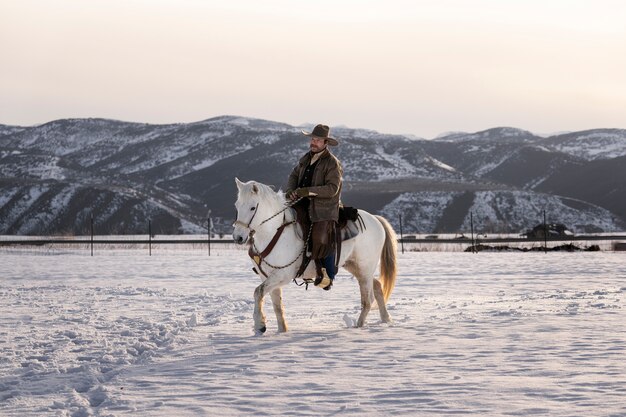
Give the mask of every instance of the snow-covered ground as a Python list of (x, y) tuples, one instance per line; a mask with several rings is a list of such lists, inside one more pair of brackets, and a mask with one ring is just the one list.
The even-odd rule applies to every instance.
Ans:
[(399, 277), (389, 305), (394, 324), (381, 323), (376, 310), (371, 312), (365, 329), (351, 328), (360, 310), (357, 283), (343, 271), (331, 292), (288, 286), (284, 295), (290, 332), (280, 335), (268, 301), (268, 333), (259, 337), (252, 335), (252, 294), (257, 281), (242, 250), (217, 247), (209, 258), (202, 250), (153, 251), (151, 258), (144, 250), (97, 250), (93, 258), (84, 250), (0, 250), (0, 416), (162, 416), (213, 415), (358, 416), (471, 414), (478, 415), (626, 416), (626, 253), (407, 253), (399, 255)]

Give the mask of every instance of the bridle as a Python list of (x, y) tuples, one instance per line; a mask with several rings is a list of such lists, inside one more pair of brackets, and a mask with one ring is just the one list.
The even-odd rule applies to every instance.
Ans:
[[(233, 226), (240, 226), (249, 230), (248, 238), (250, 243), (248, 254), (258, 267), (260, 273), (266, 277), (268, 276), (263, 270), (261, 266), (263, 263), (274, 269), (284, 269), (294, 264), (305, 253), (307, 246), (306, 242), (309, 240), (312, 229), (312, 223), (308, 235), (304, 241), (305, 243), (303, 248), (294, 260), (282, 266), (277, 266), (269, 263), (265, 258), (269, 255), (280, 238), (285, 228), (293, 224), (297, 223), (297, 220), (286, 221), (286, 215), (283, 215), (283, 221), (281, 225), (277, 230), (270, 242), (263, 251), (259, 251), (255, 245), (254, 236), (256, 230), (250, 227), (251, 224), (258, 211), (259, 202), (254, 208), (254, 213), (247, 224), (239, 220), (234, 221)], [(279, 215), (282, 214), (292, 206), (299, 202), (303, 197), (286, 204), (284, 208), (260, 223), (257, 228)]]
[(257, 213), (259, 204), (258, 202), (257, 205), (255, 207), (254, 212), (248, 223), (246, 224), (239, 220), (236, 220), (233, 224), (233, 226), (239, 226), (243, 227), (252, 231), (252, 230), (250, 227), (250, 225), (255, 217)]
[[(256, 231), (250, 227), (251, 224), (257, 214), (258, 210), (259, 203), (257, 203), (255, 207), (254, 212), (247, 224), (237, 219), (233, 224), (233, 226), (240, 226), (246, 229), (250, 230), (249, 237), (252, 237)], [(297, 199), (288, 203), (285, 203), (285, 207), (281, 210), (259, 223), (257, 228), (281, 214), (299, 202), (306, 197), (301, 197)], [(290, 224), (295, 223), (295, 219), (294, 221), (287, 223)]]

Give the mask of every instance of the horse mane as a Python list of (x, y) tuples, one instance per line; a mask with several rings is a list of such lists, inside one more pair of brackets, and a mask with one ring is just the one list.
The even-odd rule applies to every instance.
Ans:
[[(282, 206), (286, 200), (285, 199), (284, 191), (280, 190), (277, 193), (271, 186), (258, 182), (254, 181), (250, 181), (245, 183), (246, 187), (243, 187), (240, 191), (240, 197), (247, 199), (247, 198), (257, 194), (262, 201), (272, 201), (277, 203)], [(253, 191), (256, 186), (256, 192)]]

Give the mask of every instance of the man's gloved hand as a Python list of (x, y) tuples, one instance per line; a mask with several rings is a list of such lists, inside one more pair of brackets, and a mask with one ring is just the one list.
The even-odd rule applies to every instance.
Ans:
[(309, 195), (309, 190), (306, 188), (299, 188), (294, 191), (294, 192), (298, 197), (299, 198), (304, 197), (308, 197)]
[(297, 188), (297, 189), (291, 192), (289, 196), (290, 200), (296, 200), (300, 198), (307, 197), (309, 196), (309, 192), (307, 188)]

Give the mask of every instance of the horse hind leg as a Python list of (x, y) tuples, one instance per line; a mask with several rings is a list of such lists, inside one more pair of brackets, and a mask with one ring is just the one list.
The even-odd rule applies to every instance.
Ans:
[(391, 319), (385, 304), (384, 296), (382, 286), (378, 279), (373, 279), (373, 285), (374, 297), (378, 306), (382, 322), (386, 323), (390, 323)]
[(288, 330), (285, 318), (284, 311), (284, 307), (282, 299), (282, 288), (276, 288), (270, 293), (275, 314), (276, 314), (278, 329), (279, 332), (285, 332)]

